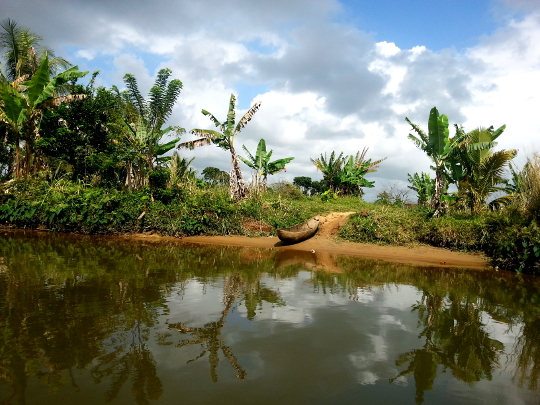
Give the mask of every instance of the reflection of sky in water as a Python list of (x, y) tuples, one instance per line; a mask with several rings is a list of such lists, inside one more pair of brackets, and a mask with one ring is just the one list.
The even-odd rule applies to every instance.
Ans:
[[(264, 391), (274, 385), (290, 395), (290, 383), (305, 384), (308, 379), (317, 388), (313, 391), (350, 392), (344, 399), (345, 403), (371, 386), (380, 393), (366, 395), (374, 403), (388, 403), (389, 398), (400, 398), (401, 403), (414, 403), (415, 380), (412, 374), (400, 377), (390, 383), (406, 366), (396, 366), (395, 360), (402, 354), (420, 347), (425, 341), (425, 337), (419, 337), (418, 314), (410, 309), (421, 299), (421, 294), (414, 286), (396, 285), (358, 289), (353, 297), (346, 291), (327, 293), (314, 289), (310, 272), (300, 272), (297, 278), (279, 279), (263, 276), (260, 280), (263, 285), (278, 292), (285, 305), (281, 306), (264, 302), (257, 310), (253, 321), (247, 320), (247, 310), (241, 298), (237, 300), (227, 319), (221, 335), (226, 345), (230, 346), (247, 374), (244, 389), (249, 393), (249, 381), (257, 382), (258, 389)], [(512, 372), (503, 354), (500, 358), (501, 368), (493, 372), (492, 381), (483, 380), (469, 385), (457, 380), (439, 366), (432, 390), (426, 390), (423, 403), (504, 404), (530, 404), (529, 394), (511, 382)], [(171, 312), (166, 317), (171, 323), (179, 320), (192, 326), (199, 326), (219, 319), (223, 306), (223, 282), (204, 285), (193, 280), (186, 284), (184, 291), (171, 294), (168, 303)], [(197, 349), (167, 350), (156, 346), (154, 356), (161, 366), (175, 370), (185, 376), (188, 370), (208, 368), (207, 360), (202, 358), (186, 366), (185, 362), (198, 355)], [(484, 312), (480, 318), (491, 338), (501, 341), (508, 351), (515, 342), (516, 330), (511, 331), (502, 323), (494, 321)], [(234, 382), (232, 369), (223, 357), (218, 368), (220, 381)], [(169, 330), (171, 342), (177, 342), (180, 336)]]
[[(94, 254), (80, 263), (73, 284), (68, 277), (47, 278), (47, 288), (32, 274), (35, 261), (30, 255), (2, 262), (6, 269), (0, 278), (5, 294), (0, 306), (16, 331), (24, 336), (25, 328), (37, 328), (37, 334), (27, 341), (17, 336), (0, 350), (14, 357), (0, 359), (6, 371), (23, 352), (18, 345), (34, 342), (36, 358), (29, 359), (45, 371), (60, 370), (54, 378), (34, 376), (28, 380), (27, 403), (54, 404), (63, 403), (92, 404), (101, 403), (125, 363), (129, 374), (113, 404), (134, 404), (134, 387), (141, 386), (139, 376), (154, 372), (163, 388), (159, 397), (148, 402), (159, 404), (193, 403), (322, 404), (415, 404), (539, 404), (539, 396), (520, 385), (515, 374), (519, 351), (518, 337), (531, 350), (538, 350), (535, 306), (520, 303), (532, 302), (524, 284), (505, 285), (467, 272), (430, 270), (350, 262), (347, 273), (299, 272), (273, 265), (272, 256), (253, 267), (233, 250), (190, 251), (178, 251), (176, 260), (154, 247), (138, 252), (146, 261), (135, 259), (132, 251), (114, 256), (115, 249), (105, 249), (108, 269)], [(105, 360), (100, 370), (112, 369), (112, 374), (95, 383), (92, 367), (103, 357), (119, 350), (124, 363)], [(69, 244), (62, 244), (58, 249), (58, 267), (50, 265), (52, 275), (63, 270)], [(94, 350), (85, 354), (88, 363), (79, 366), (63, 352), (82, 353), (96, 341)], [(454, 367), (463, 363), (437, 359), (430, 364), (425, 358), (464, 355), (468, 363), (461, 371)], [(63, 378), (58, 395), (43, 393), (58, 375)], [(406, 372), (414, 360), (431, 366)], [(0, 384), (0, 403), (6, 403), (4, 394), (9, 382)], [(24, 275), (10, 284), (5, 283), (19, 271)], [(208, 261), (189, 262), (190, 257), (212, 258)], [(35, 316), (36, 308), (43, 313), (42, 320)], [(283, 256), (280, 263), (292, 260), (290, 255)], [(21, 317), (11, 316), (22, 306)], [(507, 319), (514, 319), (512, 330), (507, 325)], [(465, 348), (475, 347), (471, 357)], [(73, 314), (83, 312), (82, 321)], [(483, 293), (476, 287), (487, 285)], [(78, 388), (69, 384), (72, 377)], [(270, 273), (258, 273), (260, 267)], [(36, 285), (34, 291), (25, 282)], [(310, 258), (303, 254), (302, 263)], [(69, 333), (63, 336), (63, 325)], [(488, 359), (487, 364), (474, 365)]]

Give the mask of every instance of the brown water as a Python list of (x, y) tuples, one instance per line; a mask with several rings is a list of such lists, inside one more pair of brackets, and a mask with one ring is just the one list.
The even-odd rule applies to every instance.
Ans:
[(540, 371), (540, 297), (537, 280), (504, 273), (424, 268), (338, 256), (298, 252), (118, 241), (114, 239), (0, 231), (0, 404), (354, 404), (538, 404)]

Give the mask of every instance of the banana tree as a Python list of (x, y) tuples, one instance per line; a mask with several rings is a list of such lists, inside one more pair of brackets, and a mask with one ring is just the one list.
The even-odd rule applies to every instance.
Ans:
[(434, 211), (433, 216), (436, 217), (440, 216), (443, 208), (441, 198), (443, 190), (447, 187), (449, 175), (447, 168), (453, 164), (454, 150), (467, 136), (465, 133), (458, 132), (454, 138), (450, 139), (448, 118), (445, 114), (440, 115), (436, 107), (433, 107), (430, 112), (428, 123), (428, 135), (417, 125), (413, 123), (407, 118), (404, 119), (410, 124), (417, 135), (409, 134), (408, 138), (414, 142), (416, 146), (425, 152), (434, 164), (433, 168), (435, 171), (435, 187), (431, 202), (431, 206)]
[(421, 174), (415, 173), (412, 176), (408, 173), (408, 181), (412, 184), (408, 188), (416, 191), (418, 199), (418, 205), (424, 205), (432, 199), (434, 191), (435, 185), (434, 179), (431, 179), (429, 174), (421, 172)]
[(329, 190), (333, 192), (336, 186), (336, 179), (338, 174), (341, 169), (341, 166), (343, 162), (343, 151), (336, 157), (335, 151), (332, 151), (328, 160), (325, 153), (324, 157), (321, 153), (320, 158), (314, 159), (310, 158), (311, 162), (315, 165), (315, 167), (323, 173), (323, 180), (326, 184)]
[[(125, 184), (128, 189), (139, 188), (149, 185), (149, 176), (155, 167), (155, 163), (164, 163), (169, 161), (172, 157), (164, 155), (175, 147), (177, 142), (181, 139), (179, 135), (185, 132), (183, 128), (177, 127), (168, 127), (164, 129), (149, 131), (147, 126), (140, 118), (136, 126), (125, 121), (125, 145), (127, 149), (126, 170), (126, 179)], [(161, 138), (170, 133), (178, 136), (164, 143), (161, 143)]]
[(372, 188), (374, 183), (367, 180), (363, 177), (369, 173), (374, 172), (378, 169), (379, 165), (385, 158), (372, 162), (371, 159), (365, 159), (367, 152), (369, 148), (364, 148), (361, 152), (357, 152), (356, 156), (344, 156), (342, 151), (337, 157), (333, 150), (328, 161), (321, 153), (321, 157), (315, 160), (311, 159), (312, 163), (323, 173), (323, 180), (329, 188), (330, 192), (340, 191), (342, 195), (347, 194), (355, 194), (363, 195), (362, 187)]
[(238, 201), (245, 199), (248, 195), (248, 190), (243, 179), (234, 145), (235, 136), (244, 128), (258, 110), (262, 102), (256, 102), (244, 115), (237, 123), (235, 110), (236, 100), (235, 96), (231, 94), (226, 121), (222, 123), (216, 119), (214, 115), (203, 109), (202, 114), (209, 117), (212, 122), (220, 129), (218, 131), (207, 129), (192, 129), (190, 133), (199, 137), (199, 139), (179, 144), (177, 148), (184, 148), (193, 149), (197, 147), (214, 144), (223, 149), (231, 152), (231, 167), (229, 189), (231, 200)]
[[(79, 72), (77, 65), (57, 75), (51, 79), (49, 75), (48, 57), (44, 57), (35, 73), (30, 80), (19, 84), (26, 76), (13, 83), (0, 82), (0, 120), (6, 123), (15, 136), (15, 177), (30, 176), (43, 166), (40, 160), (39, 151), (36, 151), (36, 142), (40, 137), (40, 123), (44, 112), (63, 103), (81, 100), (86, 95), (68, 95), (59, 97), (55, 97), (55, 90), (69, 81), (85, 75), (89, 72)], [(21, 142), (24, 142), (24, 155), (20, 151)]]
[[(248, 157), (248, 160), (241, 156), (238, 156), (246, 165), (256, 171), (256, 175), (255, 182), (258, 189), (261, 185), (264, 191), (267, 187), (267, 179), (268, 175), (272, 175), (285, 170), (285, 165), (294, 159), (294, 157), (290, 157), (276, 160), (271, 162), (270, 160), (273, 150), (268, 151), (267, 153), (265, 139), (260, 139), (255, 156), (255, 158), (244, 145), (242, 146)], [(262, 178), (262, 184), (260, 183)]]

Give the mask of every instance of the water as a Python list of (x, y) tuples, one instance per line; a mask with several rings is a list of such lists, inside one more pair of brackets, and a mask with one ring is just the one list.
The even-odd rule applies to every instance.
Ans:
[(316, 253), (148, 242), (126, 242), (119, 239), (0, 231), (0, 404), (273, 404), (535, 404), (539, 402), (540, 356), (539, 282), (535, 279), (491, 271), (434, 269)]

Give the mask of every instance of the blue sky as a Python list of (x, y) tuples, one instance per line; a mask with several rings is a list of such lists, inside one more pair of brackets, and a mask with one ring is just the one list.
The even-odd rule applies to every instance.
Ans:
[[(1, 0), (0, 13), (41, 35), (49, 46), (83, 70), (101, 70), (100, 84), (121, 86), (124, 73), (134, 73), (145, 95), (160, 68), (167, 67), (185, 84), (170, 123), (190, 129), (212, 126), (199, 111), (206, 108), (219, 118), (225, 115), (231, 92), (237, 95), (240, 109), (246, 109), (257, 100), (262, 101), (261, 109), (237, 139), (239, 149), (243, 143), (252, 151), (262, 137), (277, 157), (296, 156), (287, 171), (271, 180), (291, 180), (297, 176), (322, 177), (309, 160), (334, 150), (352, 154), (369, 146), (368, 158), (388, 157), (377, 172), (370, 175), (377, 186), (368, 192), (368, 199), (389, 186), (406, 188), (408, 173), (430, 171), (430, 161), (406, 138), (409, 130), (405, 117), (425, 127), (430, 108), (436, 105), (451, 121), (471, 130), (478, 126), (507, 124), (507, 131), (500, 137), (499, 149), (519, 149), (517, 161), (521, 165), (527, 155), (539, 149), (540, 124), (529, 118), (537, 114), (540, 92), (540, 0), (379, 0), (375, 1), (331, 0), (154, 0), (117, 0), (113, 2), (81, 0), (54, 0), (38, 2), (30, 0)], [(194, 165), (199, 171), (209, 165), (228, 171), (230, 162), (226, 153), (214, 147), (203, 147), (184, 155), (195, 158)], [(246, 177), (250, 178), (249, 168), (242, 166)]]

